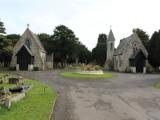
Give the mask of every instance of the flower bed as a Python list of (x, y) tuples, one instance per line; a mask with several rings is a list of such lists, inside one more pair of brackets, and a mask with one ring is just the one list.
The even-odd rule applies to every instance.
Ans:
[(75, 73), (84, 74), (91, 74), (100, 75), (105, 73), (101, 70), (95, 71), (90, 71), (82, 70), (84, 71), (79, 71)]

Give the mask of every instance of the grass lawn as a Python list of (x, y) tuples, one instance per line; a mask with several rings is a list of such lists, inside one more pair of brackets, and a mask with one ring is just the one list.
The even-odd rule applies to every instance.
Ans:
[[(51, 112), (53, 104), (54, 104), (57, 96), (57, 93), (51, 89), (51, 88), (40, 83), (36, 81), (30, 80), (25, 80), (25, 83), (28, 83), (33, 85), (33, 87), (22, 100), (16, 103), (13, 103), (9, 111), (5, 108), (0, 107), (0, 120), (48, 120), (50, 112)], [(45, 87), (45, 91), (44, 93), (44, 89)]]
[(156, 88), (160, 89), (160, 82), (158, 82), (153, 86)]
[(89, 74), (82, 74), (71, 72), (63, 72), (59, 74), (61, 75), (61, 76), (69, 78), (74, 78), (87, 79), (100, 79), (109, 78), (113, 77), (113, 74), (111, 73), (105, 73), (101, 75), (95, 75), (91, 74), (93, 75)]

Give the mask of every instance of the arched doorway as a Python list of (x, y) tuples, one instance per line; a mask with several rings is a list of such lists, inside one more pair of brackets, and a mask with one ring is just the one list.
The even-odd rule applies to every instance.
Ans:
[(33, 62), (33, 57), (28, 49), (24, 46), (23, 46), (17, 54), (17, 64), (19, 64), (19, 69), (22, 70), (28, 70), (28, 65), (32, 64)]
[(141, 50), (136, 57), (136, 72), (138, 73), (142, 73), (143, 71), (144, 66), (145, 67), (146, 62), (146, 58), (142, 52)]
[(144, 68), (146, 64), (146, 58), (142, 51), (140, 50), (138, 51), (137, 51), (131, 56), (130, 61), (130, 65), (131, 67), (135, 67), (136, 69), (136, 73), (142, 73)]

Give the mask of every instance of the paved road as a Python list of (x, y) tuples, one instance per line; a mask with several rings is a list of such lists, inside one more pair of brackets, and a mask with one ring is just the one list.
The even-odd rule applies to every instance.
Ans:
[(159, 79), (160, 81), (160, 75), (136, 74), (114, 73), (115, 77), (111, 79), (103, 80), (87, 80), (69, 79), (58, 76), (60, 71), (54, 71), (52, 72), (20, 72), (23, 76), (37, 80), (49, 85), (57, 90), (60, 94), (56, 105), (55, 114), (55, 120), (160, 120), (160, 91), (152, 87)]

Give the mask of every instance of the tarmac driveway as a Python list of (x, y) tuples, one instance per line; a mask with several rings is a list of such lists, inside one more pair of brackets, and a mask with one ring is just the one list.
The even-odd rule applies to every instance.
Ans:
[(136, 74), (114, 73), (115, 77), (111, 79), (101, 80), (87, 80), (69, 79), (58, 76), (60, 71), (53, 71), (51, 72), (19, 72), (24, 76), (30, 78), (35, 79), (51, 86), (57, 90), (60, 94), (56, 105), (55, 114), (55, 120), (160, 120), (160, 90), (151, 87), (160, 79), (159, 75), (140, 74)]

